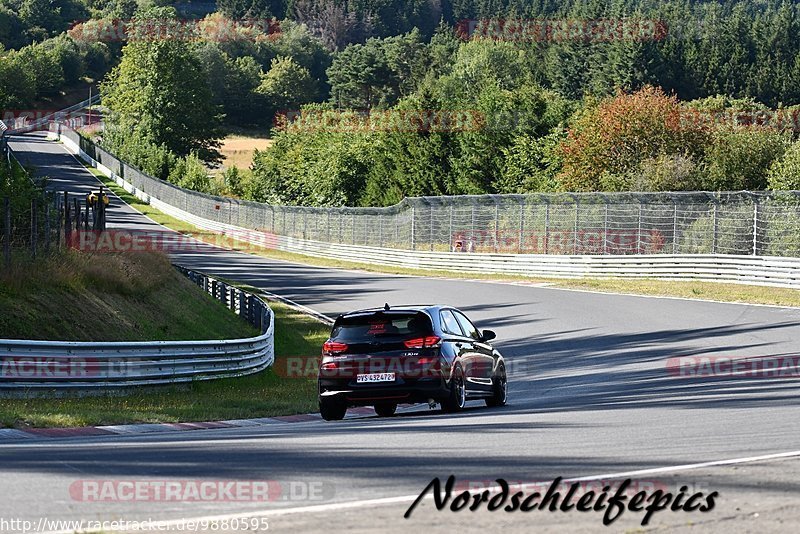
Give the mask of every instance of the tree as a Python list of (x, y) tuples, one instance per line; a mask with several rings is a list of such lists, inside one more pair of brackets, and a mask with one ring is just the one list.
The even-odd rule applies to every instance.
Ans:
[[(122, 61), (106, 78), (101, 86), (104, 104), (111, 110), (111, 124), (124, 136), (132, 135), (141, 136), (155, 146), (163, 145), (170, 151), (182, 157), (195, 152), (203, 161), (214, 162), (220, 160), (219, 147), (221, 117), (219, 107), (212, 104), (212, 94), (205, 72), (190, 43), (185, 40), (173, 39), (147, 40), (134, 39), (124, 47)], [(176, 13), (170, 8), (155, 8), (137, 16), (133, 25), (144, 24), (155, 19), (166, 20), (174, 19)]]
[(262, 78), (261, 83), (256, 90), (257, 93), (264, 95), (275, 109), (282, 110), (298, 109), (299, 105), (311, 102), (317, 97), (317, 87), (308, 70), (295, 62), (291, 57), (278, 57), (272, 61), (271, 68)]
[(644, 160), (666, 154), (683, 154), (701, 157), (707, 142), (708, 132), (703, 125), (684, 120), (681, 106), (675, 96), (667, 96), (662, 90), (648, 86), (632, 94), (618, 93), (615, 97), (596, 102), (589, 102), (573, 123), (566, 139), (561, 146), (563, 168), (557, 179), (566, 191), (591, 191), (628, 189), (630, 173), (639, 167)]
[(286, 15), (286, 0), (216, 0), (217, 9), (230, 19), (237, 20), (248, 18), (269, 18), (273, 17), (282, 18)]

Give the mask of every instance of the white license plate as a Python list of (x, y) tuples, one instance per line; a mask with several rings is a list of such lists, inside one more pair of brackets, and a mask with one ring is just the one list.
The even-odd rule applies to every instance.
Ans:
[(370, 374), (357, 374), (357, 383), (367, 383), (390, 382), (395, 382), (395, 373), (372, 373)]

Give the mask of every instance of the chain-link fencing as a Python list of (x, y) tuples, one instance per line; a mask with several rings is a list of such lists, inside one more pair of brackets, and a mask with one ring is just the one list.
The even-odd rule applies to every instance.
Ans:
[(661, 254), (739, 254), (800, 257), (800, 192), (720, 192), (613, 193), (494, 195), (408, 198), (393, 206), (378, 208), (279, 206), (204, 194), (184, 189), (145, 174), (64, 125), (55, 124), (57, 129), (90, 156), (141, 191), (190, 214), (217, 222), (284, 236), (324, 242), (416, 250), (526, 254), (604, 255)]

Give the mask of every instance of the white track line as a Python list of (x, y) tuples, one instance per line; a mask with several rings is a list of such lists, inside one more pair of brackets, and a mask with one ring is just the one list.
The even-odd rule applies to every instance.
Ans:
[[(420, 495), (418, 494), (325, 504), (246, 512), (172, 520), (154, 521), (140, 524), (142, 530), (165, 530), (172, 526), (183, 525), (190, 521), (198, 522), (203, 521), (220, 521), (224, 520), (282, 516), (302, 513), (306, 514), (328, 512), (364, 507), (394, 504), (413, 503)], [(565, 479), (564, 482), (577, 482), (626, 478), (662, 473), (666, 473), (765, 461), (800, 457), (800, 450), (794, 451), (733, 459), (721, 460), (654, 468)], [(88, 533), (101, 532), (98, 530), (85, 530), (81, 531), (65, 530), (63, 531), (52, 531), (44, 534), (61, 534)], [(488, 490), (497, 491), (498, 486), (486, 486), (481, 488), (470, 488), (471, 493), (477, 493)], [(433, 499), (433, 494), (426, 494), (425, 500)]]

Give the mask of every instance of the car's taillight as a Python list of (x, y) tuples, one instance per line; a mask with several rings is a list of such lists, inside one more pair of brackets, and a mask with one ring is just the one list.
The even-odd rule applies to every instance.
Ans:
[(422, 348), (433, 347), (438, 346), (442, 339), (437, 336), (428, 336), (424, 337), (416, 338), (404, 341), (404, 345), (408, 348)]
[(326, 341), (323, 345), (323, 353), (330, 354), (336, 354), (345, 352), (348, 348), (348, 344), (332, 341)]
[(326, 371), (335, 370), (339, 367), (338, 366), (337, 362), (326, 362), (321, 364), (320, 369)]

